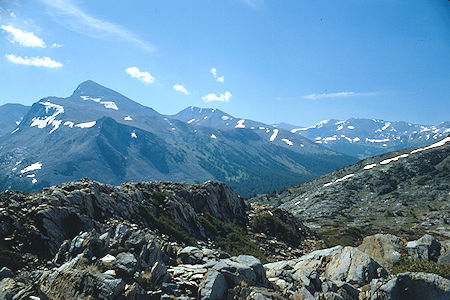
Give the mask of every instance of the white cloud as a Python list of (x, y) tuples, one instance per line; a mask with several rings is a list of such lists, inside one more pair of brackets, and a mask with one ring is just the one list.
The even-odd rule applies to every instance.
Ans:
[(132, 78), (136, 78), (142, 82), (146, 84), (150, 84), (154, 82), (154, 77), (148, 72), (144, 71), (140, 71), (140, 69), (136, 67), (130, 67), (125, 70)]
[(347, 97), (364, 96), (371, 96), (376, 95), (376, 93), (370, 92), (366, 93), (352, 92), (337, 92), (333, 93), (313, 94), (306, 95), (301, 98), (307, 99), (314, 100), (326, 98), (343, 98)]
[(24, 47), (36, 47), (45, 48), (46, 46), (44, 41), (33, 34), (33, 33), (29, 32), (25, 32), (22, 30), (9, 25), (2, 25), (1, 28), (3, 31), (8, 32), (11, 36), (11, 37), (10, 41), (13, 43), (17, 43)]
[(73, 30), (90, 36), (96, 38), (113, 37), (134, 43), (149, 52), (154, 51), (154, 46), (143, 40), (134, 33), (127, 29), (117, 24), (94, 17), (84, 11), (71, 0), (39, 0), (49, 7), (53, 8), (56, 15), (53, 14), (57, 21), (68, 26)]
[(218, 101), (221, 102), (228, 102), (232, 95), (230, 92), (226, 91), (225, 93), (220, 94), (220, 96), (215, 95), (217, 94), (211, 93), (202, 97), (202, 100), (206, 102)]
[(213, 68), (210, 69), (211, 74), (213, 74), (213, 75), (216, 79), (217, 75), (217, 69), (213, 67)]
[(175, 84), (173, 87), (174, 90), (182, 93), (186, 95), (189, 95), (190, 94), (184, 86), (179, 84)]
[(50, 68), (59, 68), (63, 66), (62, 63), (55, 61), (48, 57), (42, 57), (44, 58), (36, 57), (32, 57), (28, 58), (27, 56), (23, 57), (17, 56), (12, 54), (8, 54), (4, 56), (12, 63), (19, 64), (29, 66), (43, 67)]
[(210, 69), (210, 72), (214, 77), (217, 81), (217, 82), (224, 83), (224, 76), (222, 76), (218, 77), (217, 73), (217, 69), (213, 67), (213, 68)]
[(51, 47), (54, 48), (59, 48), (63, 47), (63, 44), (53, 43)]

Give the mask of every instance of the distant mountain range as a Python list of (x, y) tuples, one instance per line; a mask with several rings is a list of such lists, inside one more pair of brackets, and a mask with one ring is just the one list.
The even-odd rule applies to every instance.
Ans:
[(284, 123), (276, 124), (277, 128), (282, 128), (310, 139), (335, 151), (339, 152), (362, 159), (368, 157), (397, 150), (425, 146), (443, 138), (450, 132), (450, 122), (444, 122), (437, 125), (426, 125), (395, 121), (387, 121), (375, 119), (359, 119), (337, 120), (325, 120), (311, 127), (300, 127)]
[[(8, 113), (8, 106), (3, 108), (8, 116), (2, 116), (0, 126), (8, 129), (0, 138), (0, 190), (15, 189), (25, 191), (37, 191), (44, 187), (87, 177), (111, 184), (119, 184), (126, 181), (139, 181), (162, 180), (193, 182), (216, 180), (228, 184), (241, 194), (245, 195), (273, 190), (309, 180), (323, 174), (356, 161), (353, 157), (330, 150), (302, 136), (258, 122), (238, 119), (218, 110), (207, 110), (191, 107), (174, 116), (165, 116), (93, 81), (86, 81), (79, 85), (69, 98), (47, 97), (33, 104), (31, 108), (21, 107), (17, 110), (18, 114), (13, 116)], [(220, 121), (228, 121), (229, 125), (219, 126)]]

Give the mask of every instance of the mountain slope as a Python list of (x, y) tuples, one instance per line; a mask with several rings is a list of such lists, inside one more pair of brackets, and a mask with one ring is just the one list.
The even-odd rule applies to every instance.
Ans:
[(79, 85), (69, 98), (47, 97), (34, 104), (14, 131), (0, 138), (0, 189), (19, 189), (25, 191), (36, 191), (43, 187), (86, 177), (112, 184), (135, 180), (163, 180), (197, 182), (213, 179), (226, 183), (243, 195), (277, 189), (311, 179), (319, 175), (353, 162), (353, 158), (331, 151), (304, 138), (285, 131), (273, 129), (255, 130), (244, 128), (219, 128), (190, 124), (164, 116), (92, 81), (88, 81)]
[(0, 107), (0, 137), (4, 135), (12, 132), (22, 120), (22, 119), (30, 107), (19, 104), (6, 104), (1, 106)]
[(281, 125), (281, 127), (289, 129), (292, 132), (308, 138), (335, 151), (347, 154), (361, 159), (397, 150), (425, 146), (445, 137), (450, 130), (450, 122), (444, 122), (438, 125), (425, 125), (402, 122), (386, 121), (374, 119), (350, 119), (346, 120), (329, 120), (323, 121), (314, 126), (301, 128), (302, 127), (293, 128)]
[(308, 182), (273, 195), (263, 197), (255, 200), (268, 200), (279, 204), (300, 218), (324, 229), (350, 227), (355, 228), (360, 231), (369, 231), (377, 229), (392, 231), (401, 230), (436, 231), (445, 236), (450, 232), (450, 200), (449, 193), (450, 171), (450, 136), (442, 140), (427, 147), (410, 150), (403, 150), (382, 155), (363, 160), (355, 164), (330, 173)]

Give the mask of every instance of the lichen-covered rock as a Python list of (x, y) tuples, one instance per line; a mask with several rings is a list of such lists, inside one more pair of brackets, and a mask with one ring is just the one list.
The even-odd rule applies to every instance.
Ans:
[(387, 276), (386, 270), (380, 265), (366, 254), (355, 248), (349, 247), (336, 246), (336, 247), (316, 251), (293, 260), (271, 263), (264, 265), (268, 277), (280, 275), (289, 276), (298, 282), (300, 277), (293, 278), (292, 275), (296, 274), (297, 270), (315, 270), (322, 276), (335, 280), (343, 281), (361, 286), (368, 283), (373, 279)]
[(390, 234), (378, 234), (366, 237), (365, 237), (362, 243), (358, 248), (358, 249), (367, 254), (386, 269), (391, 269), (394, 264), (398, 263), (401, 259), (401, 253), (405, 251), (405, 242), (398, 237)]

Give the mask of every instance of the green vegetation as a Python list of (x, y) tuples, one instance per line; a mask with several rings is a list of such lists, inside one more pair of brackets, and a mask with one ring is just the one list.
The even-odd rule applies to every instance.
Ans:
[(266, 264), (267, 260), (263, 253), (256, 244), (251, 241), (244, 231), (234, 223), (224, 221), (214, 217), (208, 213), (205, 213), (199, 218), (204, 228), (210, 235), (215, 236), (219, 247), (226, 252), (233, 256), (243, 254), (255, 256), (262, 262)]
[(325, 247), (333, 247), (337, 245), (348, 246), (358, 246), (362, 241), (365, 236), (371, 235), (371, 233), (366, 230), (361, 229), (353, 227), (344, 227), (342, 228), (330, 228), (319, 232), (321, 235), (325, 245)]
[(0, 266), (2, 266), (6, 267), (14, 271), (21, 269), (24, 265), (23, 259), (21, 255), (17, 253), (6, 250), (0, 248)]
[(450, 265), (440, 264), (432, 261), (422, 260), (415, 260), (404, 257), (404, 259), (398, 264), (393, 267), (393, 273), (396, 274), (406, 272), (418, 272), (433, 273), (445, 278), (450, 279)]
[(162, 233), (175, 238), (175, 239), (188, 245), (196, 245), (195, 239), (191, 237), (191, 235), (181, 226), (168, 217), (162, 214), (156, 217), (152, 214), (148, 208), (141, 204), (139, 207), (140, 214), (148, 223), (153, 229), (157, 229)]
[(267, 213), (265, 213), (256, 217), (252, 220), (251, 225), (252, 229), (256, 232), (260, 232), (275, 237), (280, 240), (285, 242), (291, 246), (298, 247), (301, 241), (300, 237), (295, 230), (276, 216), (271, 215)]
[(162, 206), (163, 205), (166, 198), (170, 197), (171, 196), (166, 193), (157, 191), (154, 191), (152, 194), (153, 199), (155, 200), (157, 204)]

